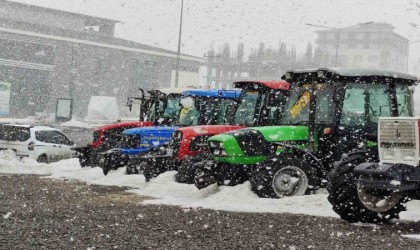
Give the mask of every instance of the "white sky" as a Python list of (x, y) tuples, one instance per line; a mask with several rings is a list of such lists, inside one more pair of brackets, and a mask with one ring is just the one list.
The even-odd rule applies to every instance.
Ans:
[[(202, 57), (213, 43), (216, 50), (225, 42), (231, 42), (231, 49), (236, 50), (238, 42), (244, 42), (246, 52), (251, 48), (257, 48), (260, 42), (265, 42), (267, 46), (277, 48), (280, 39), (289, 45), (296, 45), (299, 54), (304, 52), (307, 42), (313, 42), (316, 37), (314, 31), (318, 29), (304, 25), (309, 23), (340, 28), (369, 21), (390, 23), (395, 26), (396, 32), (412, 41), (420, 40), (420, 0), (184, 0), (184, 20), (181, 52)], [(14, 1), (118, 20), (122, 22), (117, 25), (116, 36), (122, 38), (177, 51), (179, 19), (181, 0), (14, 0)], [(410, 61), (419, 60), (420, 56), (420, 42), (411, 44), (410, 49)]]

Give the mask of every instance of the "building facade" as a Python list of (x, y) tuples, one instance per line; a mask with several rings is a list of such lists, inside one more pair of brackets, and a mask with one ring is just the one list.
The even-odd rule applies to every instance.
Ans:
[[(10, 84), (10, 117), (23, 117), (33, 115), (37, 112), (43, 112), (50, 113), (54, 112), (57, 98), (72, 98), (74, 102), (74, 114), (82, 117), (86, 115), (87, 107), (90, 97), (97, 95), (117, 97), (120, 109), (125, 109), (124, 105), (127, 97), (139, 94), (138, 88), (142, 88), (146, 90), (170, 87), (173, 81), (177, 57), (175, 52), (120, 39), (114, 37), (115, 25), (117, 21), (40, 7), (2, 0), (0, 0), (0, 82)], [(180, 73), (188, 76), (197, 74), (197, 80), (200, 64), (206, 62), (202, 58), (181, 54), (180, 67)], [(189, 81), (188, 85), (195, 84)]]
[(406, 72), (408, 61), (408, 40), (394, 32), (394, 26), (384, 23), (369, 23), (371, 24), (362, 25), (350, 28), (323, 30), (317, 31), (318, 37), (316, 41), (317, 49), (316, 53), (317, 57), (316, 59), (318, 63), (324, 66), (356, 67), (377, 68)]

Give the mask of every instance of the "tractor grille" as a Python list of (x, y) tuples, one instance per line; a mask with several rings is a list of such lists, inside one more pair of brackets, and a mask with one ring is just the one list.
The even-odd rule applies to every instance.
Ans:
[(380, 147), (385, 148), (394, 148), (407, 149), (411, 149), (415, 147), (416, 139), (415, 131), (416, 127), (416, 122), (413, 120), (397, 120), (393, 121), (387, 120), (381, 120), (380, 123)]
[(136, 134), (122, 134), (120, 137), (120, 139), (119, 144), (120, 148), (133, 149), (138, 148), (140, 144), (140, 136)]
[(379, 139), (379, 150), (380, 160), (386, 162), (395, 163), (418, 164), (418, 161), (416, 159), (417, 155), (416, 142), (416, 138), (417, 120), (412, 119), (410, 120), (399, 119), (391, 120), (385, 119), (379, 121), (379, 132), (380, 130)]

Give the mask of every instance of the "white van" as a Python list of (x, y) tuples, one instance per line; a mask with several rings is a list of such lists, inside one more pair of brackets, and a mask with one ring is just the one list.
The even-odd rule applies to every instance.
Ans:
[(70, 139), (59, 130), (51, 127), (45, 126), (17, 125), (13, 124), (0, 124), (0, 150), (5, 150), (10, 149), (14, 151), (17, 156), (34, 158), (39, 162), (47, 163), (63, 159), (70, 158), (74, 155), (75, 151), (72, 149), (75, 145)]

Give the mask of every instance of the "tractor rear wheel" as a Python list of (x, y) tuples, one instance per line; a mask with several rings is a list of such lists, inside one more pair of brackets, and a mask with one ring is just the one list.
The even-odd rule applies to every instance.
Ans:
[(292, 196), (298, 196), (313, 193), (315, 189), (318, 185), (319, 179), (314, 168), (304, 160), (297, 157), (296, 155), (288, 153), (283, 153), (278, 156), (271, 158), (260, 164), (254, 172), (250, 180), (252, 189), (259, 197), (266, 198), (278, 198)]
[(327, 189), (329, 193), (328, 200), (332, 205), (335, 212), (343, 219), (352, 223), (356, 222), (373, 223), (383, 223), (395, 218), (399, 218), (399, 212), (406, 210), (403, 205), (404, 199), (400, 194), (367, 189), (361, 185), (356, 185), (355, 178), (353, 171), (356, 166), (362, 163), (372, 161), (377, 161), (377, 153), (372, 151), (359, 151), (346, 155), (339, 161), (334, 164), (334, 169), (329, 173)]

